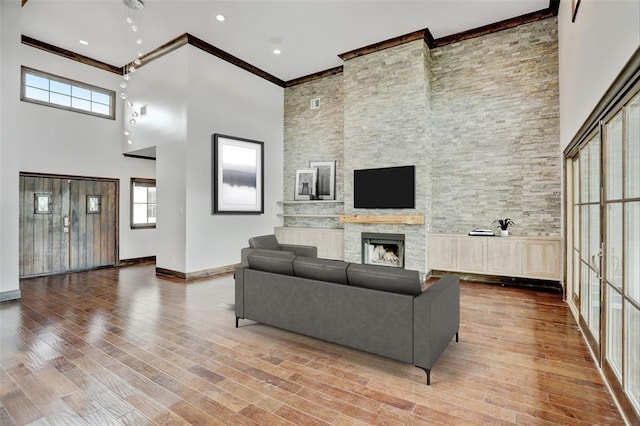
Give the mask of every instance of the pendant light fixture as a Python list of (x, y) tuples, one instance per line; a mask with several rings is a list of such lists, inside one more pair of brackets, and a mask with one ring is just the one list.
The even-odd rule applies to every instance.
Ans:
[[(136, 35), (135, 42), (137, 47), (136, 52), (136, 57), (129, 63), (123, 66), (123, 70), (122, 81), (119, 86), (122, 90), (119, 97), (125, 102), (125, 106), (130, 110), (133, 108), (134, 104), (126, 92), (132, 78), (131, 74), (135, 73), (138, 67), (142, 65), (141, 59), (144, 54), (140, 47), (143, 43), (140, 33), (140, 28), (135, 19), (136, 15), (144, 8), (144, 2), (141, 0), (122, 0), (125, 7), (126, 14), (125, 21), (131, 31)], [(139, 114), (134, 110), (130, 113), (131, 117), (128, 121), (128, 128), (126, 124), (123, 132), (127, 139), (127, 144), (133, 144), (133, 139), (131, 138), (132, 126), (136, 124), (136, 119)]]

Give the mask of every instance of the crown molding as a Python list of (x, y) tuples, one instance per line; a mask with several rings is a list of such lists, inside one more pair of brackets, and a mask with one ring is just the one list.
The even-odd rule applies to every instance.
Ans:
[[(144, 55), (140, 58), (142, 63), (139, 67), (143, 66), (170, 53), (187, 44), (188, 44), (187, 34), (185, 33), (173, 39), (150, 52)], [(130, 62), (123, 67), (123, 70), (125, 70), (134, 63)]]
[(319, 79), (343, 73), (343, 66), (339, 66), (333, 68), (315, 73), (288, 81), (285, 83), (285, 87), (290, 87), (308, 82)]
[(58, 47), (45, 42), (43, 42), (28, 36), (22, 35), (21, 38), (21, 43), (47, 52), (51, 53), (88, 65), (110, 72), (120, 75), (122, 75), (122, 67), (117, 67), (91, 58), (83, 55), (78, 54), (69, 50)]
[(221, 59), (247, 71), (275, 84), (281, 87), (285, 88), (285, 82), (278, 78), (254, 66), (243, 60), (220, 49), (188, 33), (186, 34), (189, 44), (202, 50)]
[(436, 48), (478, 37), (502, 31), (526, 24), (543, 20), (557, 16), (557, 8), (555, 11), (551, 7), (544, 9), (501, 21), (462, 32), (439, 38), (434, 40), (433, 48)]
[[(435, 39), (428, 28), (403, 35), (337, 55), (344, 61), (421, 39), (432, 49), (516, 27), (521, 25), (546, 19), (557, 16), (560, 0), (550, 0), (549, 7), (544, 9), (466, 31)], [(343, 67), (339, 66), (287, 81), (282, 80), (215, 46), (188, 33), (184, 33), (140, 58), (143, 66), (187, 44), (191, 45), (283, 88), (297, 85), (343, 72)], [(121, 75), (133, 63), (128, 63), (120, 67), (108, 64), (68, 50), (22, 35), (22, 43), (75, 61)], [(22, 0), (22, 7), (26, 4), (28, 0)]]
[(389, 39), (347, 52), (337, 55), (344, 61), (346, 61), (354, 58), (397, 46), (417, 40), (424, 40), (427, 29), (423, 29), (414, 32)]
[[(403, 35), (337, 55), (344, 61), (414, 41), (423, 39), (429, 49), (433, 49), (466, 40), (494, 33), (516, 27), (521, 25), (546, 19), (557, 16), (559, 7), (560, 0), (550, 0), (549, 7), (544, 9), (501, 21), (436, 39), (432, 35), (431, 31), (427, 28)], [(329, 72), (342, 67), (337, 67), (329, 70), (323, 71), (286, 82), (286, 87), (290, 87), (296, 85), (335, 74)]]
[[(192, 35), (185, 33), (157, 48), (140, 58), (142, 63), (139, 67), (143, 66), (170, 53), (179, 48), (187, 44), (191, 45), (234, 65), (275, 84), (281, 87), (285, 87), (284, 81), (254, 66), (245, 61), (222, 50)], [(91, 58), (24, 35), (22, 35), (22, 44), (37, 48), (46, 52), (54, 54), (119, 75), (123, 75), (124, 71), (134, 63), (130, 62), (120, 67), (108, 64)]]

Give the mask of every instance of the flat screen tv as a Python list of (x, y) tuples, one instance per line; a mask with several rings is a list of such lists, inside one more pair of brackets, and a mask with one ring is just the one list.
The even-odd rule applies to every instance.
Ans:
[(415, 208), (415, 166), (403, 166), (383, 168), (354, 170), (354, 208), (378, 208), (382, 209), (387, 208)]

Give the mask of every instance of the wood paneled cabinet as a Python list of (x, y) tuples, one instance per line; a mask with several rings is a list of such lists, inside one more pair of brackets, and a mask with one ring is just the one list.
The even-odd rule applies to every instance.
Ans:
[(469, 236), (456, 234), (428, 234), (427, 243), (427, 269), (504, 276), (508, 276), (562, 281), (562, 246), (560, 237), (523, 237), (511, 236), (506, 238), (492, 237)]

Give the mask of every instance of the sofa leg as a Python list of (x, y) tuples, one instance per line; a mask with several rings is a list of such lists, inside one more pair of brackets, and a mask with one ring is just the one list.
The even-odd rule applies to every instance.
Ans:
[(235, 327), (238, 328), (239, 324), (239, 320), (240, 318), (236, 316), (235, 319)]
[(427, 385), (430, 385), (430, 369), (425, 368), (417, 366), (415, 367), (422, 369), (424, 372), (425, 370), (427, 381)]
[(455, 336), (456, 338), (456, 342), (459, 342), (459, 335), (457, 331)]

